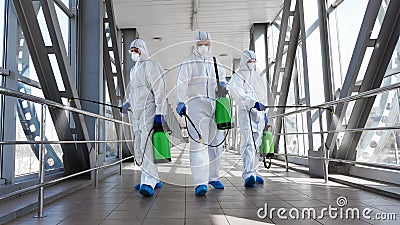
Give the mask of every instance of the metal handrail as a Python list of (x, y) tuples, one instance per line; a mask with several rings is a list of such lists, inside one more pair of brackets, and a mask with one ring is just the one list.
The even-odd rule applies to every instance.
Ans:
[(82, 174), (86, 173), (100, 169), (105, 168), (112, 166), (113, 166), (122, 162), (133, 158), (135, 156), (130, 156), (125, 158), (106, 165), (96, 167), (82, 171), (63, 177), (41, 183), (42, 184), (37, 184), (20, 190), (9, 193), (5, 195), (0, 196), (0, 200), (4, 200), (12, 197), (16, 195), (22, 194), (27, 192), (32, 191), (38, 188), (44, 187), (49, 185), (57, 183), (64, 180), (78, 176)]
[[(120, 124), (121, 132), (122, 132), (122, 125), (133, 126), (132, 124), (122, 121), (107, 117), (94, 113), (64, 105), (56, 102), (6, 88), (0, 86), (0, 95), (3, 95), (41, 104), (42, 108), (41, 133), (41, 141), (0, 141), (0, 145), (10, 145), (33, 144), (39, 144), (41, 147), (39, 161), (39, 184), (34, 185), (29, 187), (0, 196), (0, 200), (2, 200), (37, 189), (39, 190), (38, 201), (38, 218), (44, 217), (43, 211), (44, 199), (44, 187), (48, 185), (52, 184), (93, 171), (95, 171), (95, 185), (97, 188), (98, 178), (98, 169), (106, 168), (120, 163), (120, 175), (122, 168), (122, 162), (135, 157), (133, 156), (122, 158), (122, 151), (121, 144), (124, 142), (130, 142), (134, 140), (125, 140), (121, 138), (120, 140), (106, 140), (102, 141), (98, 140), (98, 136), (97, 134), (94, 141), (44, 141), (45, 110), (46, 106), (68, 111), (88, 116), (96, 119), (95, 129), (97, 132), (99, 125), (99, 119), (104, 120)], [(120, 160), (114, 162), (106, 165), (97, 166), (97, 150), (95, 155), (96, 161), (95, 167), (82, 171), (60, 178), (45, 182), (44, 179), (44, 144), (79, 144), (82, 143), (95, 143), (97, 149), (99, 143), (120, 143)]]
[(122, 121), (107, 117), (94, 113), (68, 106), (49, 100), (34, 96), (29, 94), (23, 93), (10, 89), (2, 87), (0, 87), (0, 95), (4, 95), (30, 101), (36, 103), (49, 106), (54, 108), (58, 108), (64, 110), (77, 113), (99, 119), (106, 120), (112, 122), (129, 126), (133, 126), (132, 124)]
[(303, 156), (292, 154), (286, 154), (278, 153), (274, 153), (274, 155), (279, 156), (286, 156), (295, 158), (312, 159), (321, 160), (325, 160), (330, 161), (343, 163), (350, 164), (356, 164), (373, 167), (373, 166), (376, 167), (385, 169), (389, 169), (393, 170), (400, 171), (400, 166), (393, 165), (387, 164), (372, 163), (366, 162), (360, 162), (349, 160), (339, 159), (327, 158), (323, 157)]
[(271, 116), (270, 118), (279, 118), (298, 113), (305, 112), (317, 109), (323, 109), (342, 103), (347, 103), (352, 101), (366, 98), (375, 96), (381, 93), (399, 88), (400, 88), (400, 83), (382, 87), (374, 89), (357, 94), (359, 95), (350, 96), (336, 100), (324, 103), (314, 106), (312, 106), (305, 108), (289, 112)]
[(384, 127), (366, 128), (347, 129), (337, 130), (335, 130), (319, 132), (296, 132), (288, 133), (290, 132), (284, 133), (273, 133), (276, 135), (297, 135), (316, 134), (329, 134), (334, 133), (353, 132), (367, 131), (386, 130), (399, 130), (400, 128), (400, 126), (391, 126), (389, 127)]
[[(357, 100), (367, 98), (378, 95), (378, 94), (400, 88), (400, 83), (395, 84), (370, 90), (365, 92), (359, 93), (358, 95), (350, 96), (336, 100), (328, 102), (314, 106), (305, 107), (301, 109), (289, 112), (271, 116), (270, 118), (283, 118), (290, 115), (313, 110), (318, 109), (320, 124), (320, 132), (301, 132), (287, 133), (285, 127), (283, 127), (283, 133), (278, 133), (274, 135), (282, 135), (285, 137), (288, 135), (311, 134), (321, 134), (321, 143), (324, 143), (324, 139), (323, 135), (328, 133), (355, 132), (377, 130), (393, 130), (400, 129), (400, 127), (396, 126), (387, 127), (365, 128), (344, 129), (327, 131), (323, 131), (322, 126), (322, 114), (321, 110), (326, 109), (337, 104), (346, 103)], [(400, 166), (396, 166), (383, 164), (371, 163), (359, 162), (350, 160), (336, 159), (329, 158), (329, 150), (323, 144), (324, 157), (317, 157), (303, 156), (287, 154), (286, 149), (285, 150), (285, 154), (273, 153), (276, 155), (280, 155), (285, 157), (286, 171), (288, 171), (288, 157), (292, 157), (309, 159), (313, 159), (324, 160), (324, 174), (325, 182), (328, 182), (328, 163), (329, 161), (345, 163), (354, 165), (356, 164), (379, 168), (390, 169), (400, 171)], [(274, 108), (273, 106), (270, 108)]]

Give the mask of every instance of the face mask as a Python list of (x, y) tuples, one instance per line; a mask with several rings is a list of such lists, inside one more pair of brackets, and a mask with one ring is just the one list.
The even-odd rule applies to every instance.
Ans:
[(251, 63), (247, 63), (248, 68), (251, 70), (256, 68), (256, 63), (254, 62), (249, 62)]
[(132, 60), (136, 62), (136, 60), (137, 62), (140, 56), (138, 53), (134, 52), (131, 54), (131, 56)]
[(207, 53), (208, 53), (208, 46), (202, 45), (197, 48), (199, 54), (203, 56), (204, 55)]

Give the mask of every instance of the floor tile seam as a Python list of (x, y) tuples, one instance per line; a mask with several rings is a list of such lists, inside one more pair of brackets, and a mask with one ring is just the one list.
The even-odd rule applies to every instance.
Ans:
[[(125, 197), (124, 200), (118, 203), (116, 204), (118, 204), (111, 212), (111, 213), (117, 210), (114, 209), (116, 209), (123, 203), (121, 202), (125, 202), (131, 195), (133, 195), (134, 192), (132, 192), (134, 191), (130, 192), (130, 194)], [(107, 192), (105, 193), (107, 193), (114, 189), (113, 187), (112, 189), (111, 189)], [(107, 218), (109, 215), (106, 217)], [(133, 187), (132, 188), (133, 190)]]
[(218, 204), (220, 208), (224, 214), (224, 217), (228, 224), (230, 225), (231, 224), (228, 219), (223, 208), (222, 209), (222, 205), (221, 205), (219, 200), (217, 199)]
[[(227, 217), (223, 208), (222, 209), (222, 205), (221, 205), (219, 200), (217, 198), (217, 201), (220, 206), (220, 207), (224, 214), (226, 221), (227, 219), (228, 224), (230, 224), (230, 223)], [(229, 183), (230, 182), (239, 192), (243, 193), (242, 194), (245, 198), (246, 199), (247, 199), (246, 195), (242, 192), (241, 192), (237, 186), (232, 183), (229, 179), (227, 179)], [(256, 208), (257, 206), (254, 202), (250, 201)]]
[[(186, 215), (186, 208), (187, 194), (187, 188), (185, 187), (184, 190), (185, 188), (185, 202), (184, 217), (184, 225), (186, 225), (186, 218), (187, 220)], [(187, 178), (185, 174), (185, 186), (186, 186), (186, 178)]]
[[(231, 224), (228, 219), (225, 213), (225, 211), (222, 207), (220, 200), (217, 198), (216, 199), (218, 204), (221, 210), (224, 214), (224, 217), (227, 222), (229, 225)], [(241, 191), (235, 186), (237, 185), (235, 185), (228, 179), (226, 179), (229, 183), (235, 187), (240, 193)], [(243, 196), (243, 193), (242, 194)]]
[(230, 179), (225, 179), (228, 180), (229, 184), (230, 182), (232, 186), (236, 188), (236, 190), (240, 193), (246, 198), (246, 197), (245, 193), (238, 188), (235, 184), (230, 181)]

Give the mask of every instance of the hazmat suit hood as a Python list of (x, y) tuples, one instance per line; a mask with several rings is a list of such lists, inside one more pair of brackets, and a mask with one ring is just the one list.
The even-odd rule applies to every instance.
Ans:
[(136, 39), (131, 42), (130, 49), (133, 48), (137, 48), (139, 49), (141, 53), (140, 56), (139, 61), (144, 61), (149, 59), (149, 52), (146, 44), (144, 40), (139, 38), (140, 39)]
[(265, 76), (263, 76), (254, 69), (250, 69), (247, 64), (248, 59), (256, 59), (256, 55), (253, 51), (249, 50), (245, 50), (242, 54), (240, 62), (239, 70), (232, 76), (230, 83), (231, 91), (233, 94), (234, 98), (238, 101), (240, 105), (248, 109), (254, 106), (254, 102), (260, 102), (265, 105), (269, 105), (268, 97), (269, 97), (268, 87), (268, 83)]
[(255, 53), (251, 50), (245, 50), (242, 54), (240, 62), (239, 70), (243, 71), (250, 70), (247, 65), (247, 61), (250, 59), (256, 59), (256, 57)]
[(209, 33), (205, 31), (200, 31), (198, 32), (197, 32), (194, 38), (194, 54), (197, 56), (202, 57), (204, 57), (202, 58), (211, 56), (211, 46), (209, 46), (208, 52), (204, 55), (203, 56), (198, 52), (197, 43), (197, 42), (202, 41), (207, 41), (211, 42), (211, 37)]

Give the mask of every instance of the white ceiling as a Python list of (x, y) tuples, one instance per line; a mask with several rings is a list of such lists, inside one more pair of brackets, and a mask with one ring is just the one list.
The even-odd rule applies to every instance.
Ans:
[[(263, 23), (272, 21), (282, 6), (284, 0), (199, 0), (199, 7), (197, 27), (195, 31), (191, 31), (191, 20), (193, 4), (193, 0), (113, 0), (117, 27), (122, 28), (135, 28), (138, 30), (140, 37), (146, 41), (152, 54), (158, 51), (163, 50), (153, 57), (166, 69), (173, 67), (187, 55), (191, 53), (191, 48), (196, 31), (203, 30), (209, 32), (213, 41), (221, 42), (225, 44), (214, 43), (212, 48), (213, 54), (217, 56), (224, 52), (229, 55), (221, 58), (222, 62), (231, 63), (233, 58), (240, 58), (240, 51), (248, 49), (249, 45), (249, 37), (250, 29), (253, 23)], [(159, 43), (151, 39), (155, 36), (160, 36), (164, 39)]]
[[(212, 46), (212, 51), (213, 55), (218, 57), (223, 65), (227, 68), (227, 76), (233, 73), (228, 70), (232, 68), (233, 59), (240, 58), (242, 51), (249, 48), (250, 34), (250, 29), (253, 23), (262, 23), (271, 22), (282, 7), (283, 0), (199, 0), (197, 26), (195, 31), (191, 31), (191, 20), (194, 0), (113, 0), (117, 27), (121, 29), (136, 28), (140, 37), (146, 41), (152, 58), (157, 60), (166, 70), (166, 80), (167, 88), (171, 94), (175, 84), (177, 71), (176, 67), (182, 60), (185, 57), (191, 53), (194, 37), (197, 31), (208, 31), (213, 41)], [(158, 42), (153, 40), (153, 36), (162, 36), (162, 41)], [(167, 96), (173, 103), (174, 96)], [(223, 53), (228, 56), (218, 56)]]

